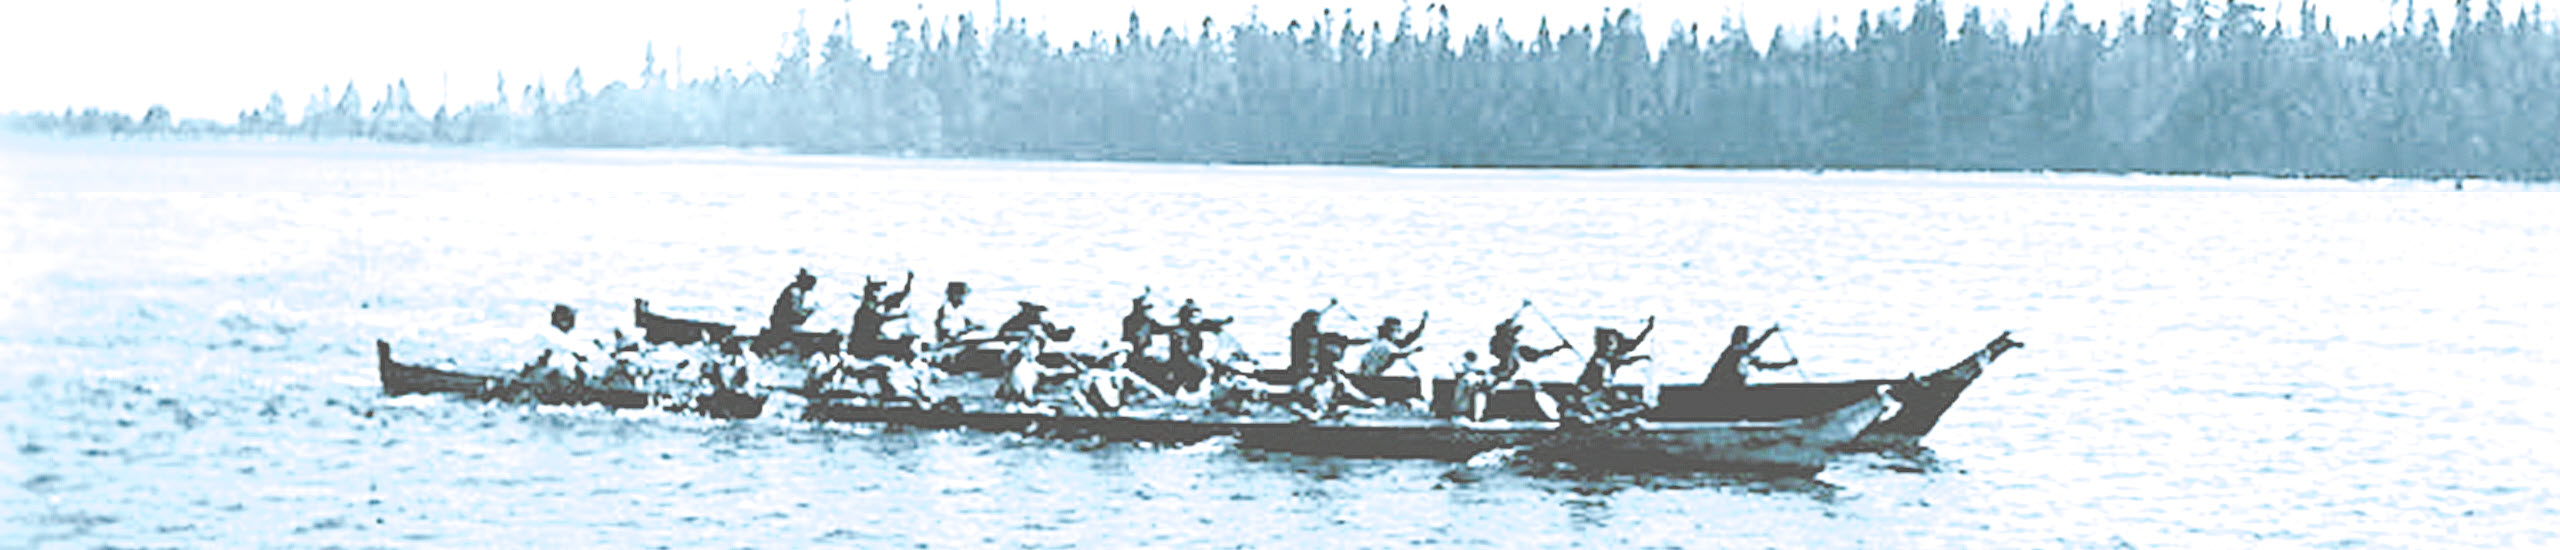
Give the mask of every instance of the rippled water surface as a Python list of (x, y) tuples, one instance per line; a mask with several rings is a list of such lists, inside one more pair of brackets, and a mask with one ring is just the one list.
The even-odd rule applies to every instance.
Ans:
[[(2560, 540), (2560, 402), (2560, 352), (2560, 203), (2541, 193), (2448, 193), (2429, 185), (1980, 174), (1478, 171), (832, 159), (723, 152), (490, 151), (308, 144), (178, 144), (8, 141), (0, 153), (0, 416), (0, 546), (1010, 546), (2325, 547), (2520, 547)], [(1806, 372), (1758, 375), (1778, 379), (1890, 376), (1948, 365), (2006, 329), (2031, 345), (1992, 367), (1913, 458), (1846, 455), (1813, 479), (1576, 470), (1573, 466), (1311, 458), (1204, 445), (1161, 447), (763, 420), (730, 423), (659, 414), (381, 397), (367, 343), (388, 338), (407, 356), (492, 366), (524, 360), (525, 332), (554, 301), (579, 306), (584, 324), (626, 324), (630, 298), (752, 325), (795, 268), (821, 275), (819, 326), (845, 325), (857, 279), (916, 271), (923, 303), (947, 280), (971, 281), (980, 318), (1001, 318), (1015, 299), (1050, 304), (1057, 319), (1105, 335), (1141, 287), (1235, 317), (1247, 348), (1279, 352), (1290, 315), (1337, 297), (1361, 320), (1432, 313), (1425, 364), (1446, 364), (1527, 298), (1567, 336), (1660, 316), (1655, 378), (1695, 379), (1732, 324), (1782, 322)]]

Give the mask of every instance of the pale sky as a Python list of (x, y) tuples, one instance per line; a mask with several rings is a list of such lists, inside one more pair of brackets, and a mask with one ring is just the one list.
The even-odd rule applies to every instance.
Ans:
[[(995, 13), (998, 1), (744, 0), (697, 2), (579, 0), (388, 2), (357, 0), (255, 0), (239, 2), (97, 0), (0, 2), (0, 111), (59, 111), (66, 107), (100, 107), (138, 114), (154, 103), (168, 105), (178, 117), (228, 121), (279, 91), (294, 117), (320, 88), (354, 82), (368, 104), (380, 98), (385, 85), (405, 77), (419, 110), (488, 100), (502, 71), (512, 90), (542, 78), (556, 91), (572, 68), (583, 68), (589, 91), (639, 74), (645, 48), (654, 41), (660, 62), (695, 77), (719, 68), (769, 68), (803, 9), (814, 40), (822, 40), (832, 19), (850, 13), (864, 51), (879, 56), (890, 36), (889, 21)], [(1612, 1), (1604, 2), (1451, 1), (1451, 25), (1461, 37), (1477, 24), (1503, 19), (1515, 37), (1533, 33), (1542, 15), (1561, 27), (1599, 22), (1605, 8), (1631, 7), (1644, 17), (1648, 37), (1659, 41), (1676, 21), (1713, 29), (1726, 17), (1740, 17), (1764, 43), (1773, 25), (1800, 29), (1819, 19), (1842, 30), (1853, 28), (1858, 11), (1907, 7), (1911, 0)], [(1222, 28), (1255, 15), (1277, 27), (1292, 19), (1313, 20), (1325, 8), (1351, 8), (1353, 17), (1393, 25), (1398, 11), (1411, 4), (1421, 25), (1423, 3), (1383, 0), (1115, 0), (1064, 2), (1015, 1), (1001, 3), (1005, 16), (1025, 18), (1057, 45), (1126, 29), (1128, 13), (1138, 12), (1151, 35), (1172, 24), (1195, 36), (1204, 15)], [(2382, 25), (2390, 1), (2314, 1), (2345, 32), (2363, 33)], [(1947, 0), (1951, 21), (1970, 5), (2007, 18), (2014, 29), (2033, 25), (2043, 0)], [(2143, 3), (2139, 0), (2081, 0), (2076, 8), (2084, 21), (2110, 20)], [(2295, 0), (2286, 0), (2270, 11), (2290, 24)], [(2451, 6), (2451, 0), (2417, 0), (2419, 6)], [(2512, 11), (2528, 2), (2505, 2)]]

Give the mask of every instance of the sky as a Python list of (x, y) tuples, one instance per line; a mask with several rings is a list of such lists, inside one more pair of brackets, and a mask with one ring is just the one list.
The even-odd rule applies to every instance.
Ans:
[[(513, 90), (540, 78), (556, 91), (572, 69), (582, 69), (588, 90), (640, 74), (645, 51), (654, 48), (660, 63), (690, 79), (721, 69), (770, 69), (790, 30), (804, 23), (819, 41), (837, 17), (852, 18), (858, 45), (876, 56), (886, 48), (891, 20), (941, 19), (961, 12), (1022, 18), (1057, 45), (1125, 30), (1130, 13), (1138, 14), (1151, 35), (1176, 24), (1195, 36), (1203, 16), (1222, 28), (1253, 16), (1279, 27), (1291, 19), (1314, 20), (1328, 7), (1392, 27), (1398, 12), (1410, 4), (1421, 24), (1423, 3), (1388, 0), (1200, 0), (1000, 1), (744, 0), (677, 2), (654, 0), (455, 0), (399, 3), (359, 0), (251, 0), (245, 1), (95, 0), (0, 2), (0, 113), (96, 107), (138, 114), (154, 104), (165, 105), (179, 117), (229, 121), (279, 92), (295, 118), (321, 89), (354, 83), (368, 104), (381, 98), (386, 86), (404, 78), (422, 112), (489, 100), (502, 73)], [(1836, 29), (1854, 29), (1857, 13), (1908, 7), (1911, 0), (1795, 0), (1558, 2), (1526, 0), (1451, 1), (1451, 26), (1461, 31), (1500, 20), (1514, 36), (1533, 33), (1541, 16), (1561, 27), (1597, 23), (1606, 9), (1633, 8), (1643, 17), (1648, 37), (1659, 41), (1675, 23), (1714, 29), (1726, 18), (1739, 18), (1763, 42), (1777, 25), (1801, 30), (1818, 20)], [(2345, 32), (2366, 33), (2384, 23), (2393, 0), (2313, 1)], [(1951, 21), (1976, 5), (2019, 30), (2033, 25), (2045, 0), (1946, 0)], [(2076, 9), (2084, 20), (2112, 19), (2143, 4), (2142, 0), (2079, 0)], [(2296, 0), (2258, 2), (2290, 21)], [(2420, 8), (2449, 7), (2453, 0), (2415, 0)], [(2505, 2), (2512, 11), (2528, 1)]]

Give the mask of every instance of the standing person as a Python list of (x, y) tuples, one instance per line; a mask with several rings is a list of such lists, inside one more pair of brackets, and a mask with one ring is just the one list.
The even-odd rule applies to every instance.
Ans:
[(1799, 361), (1793, 358), (1781, 363), (1761, 362), (1752, 355), (1772, 336), (1782, 329), (1774, 323), (1770, 328), (1763, 332), (1757, 340), (1751, 339), (1749, 326), (1735, 326), (1729, 345), (1722, 353), (1704, 382), (1704, 387), (1714, 390), (1737, 390), (1745, 387), (1745, 379), (1741, 367), (1746, 360), (1756, 367), (1766, 369), (1780, 368), (1795, 365)]
[[(1425, 311), (1413, 329), (1400, 335), (1401, 319), (1391, 316), (1384, 319), (1378, 329), (1378, 336), (1371, 341), (1371, 345), (1362, 356), (1357, 373), (1362, 376), (1381, 376), (1394, 364), (1409, 357), (1423, 348), (1417, 343), (1428, 324), (1429, 312)], [(1419, 369), (1414, 369), (1419, 377)]]
[(767, 328), (755, 341), (755, 351), (761, 355), (772, 355), (790, 340), (790, 336), (814, 314), (814, 308), (806, 302), (818, 280), (804, 268), (798, 272), (793, 281), (784, 288), (774, 303)]

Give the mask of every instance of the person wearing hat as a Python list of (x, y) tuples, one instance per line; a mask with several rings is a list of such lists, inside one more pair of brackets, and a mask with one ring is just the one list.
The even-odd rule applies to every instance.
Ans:
[(1429, 314), (1426, 310), (1411, 332), (1401, 332), (1401, 319), (1392, 316), (1384, 318), (1378, 329), (1378, 336), (1371, 341), (1371, 345), (1362, 356), (1358, 371), (1360, 376), (1382, 376), (1394, 364), (1409, 357), (1423, 348), (1417, 343), (1428, 323)]
[(1494, 334), (1490, 339), (1488, 352), (1492, 355), (1494, 363), (1491, 370), (1497, 384), (1510, 381), (1527, 362), (1535, 361), (1570, 348), (1570, 342), (1563, 342), (1553, 348), (1539, 349), (1521, 343), (1519, 337), (1526, 327), (1519, 323), (1516, 316), (1498, 323)]
[(884, 299), (879, 292), (886, 286), (886, 281), (866, 280), (860, 306), (854, 314), (854, 323), (849, 336), (848, 351), (856, 358), (867, 358), (887, 356), (911, 361), (914, 357), (913, 343), (916, 336), (910, 335), (895, 340), (884, 337), (884, 326), (889, 321), (907, 318), (904, 312), (891, 313), (912, 289), (913, 274), (909, 271), (906, 287)]
[(1169, 330), (1169, 326), (1156, 322), (1148, 312), (1151, 306), (1146, 301), (1152, 291), (1151, 287), (1147, 287), (1140, 296), (1131, 299), (1129, 312), (1123, 319), (1123, 329), (1121, 341), (1127, 345), (1130, 363), (1152, 360), (1147, 351), (1157, 333)]
[(1187, 298), (1177, 311), (1175, 324), (1163, 327), (1169, 337), (1169, 385), (1166, 389), (1174, 391), (1197, 391), (1209, 377), (1211, 369), (1201, 355), (1205, 347), (1204, 335), (1222, 331), (1224, 326), (1232, 322), (1234, 317), (1215, 319), (1199, 319), (1201, 310), (1194, 301)]
[(1065, 341), (1071, 339), (1075, 329), (1057, 327), (1042, 316), (1049, 308), (1027, 301), (1018, 301), (1019, 312), (999, 326), (998, 332), (999, 336), (1015, 340), (1024, 340), (1036, 337), (1051, 341)]
[(799, 270), (793, 281), (782, 290), (772, 308), (767, 329), (755, 341), (755, 351), (760, 354), (772, 354), (782, 346), (794, 332), (814, 314), (814, 308), (806, 302), (818, 279), (804, 268)]

